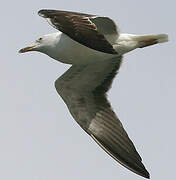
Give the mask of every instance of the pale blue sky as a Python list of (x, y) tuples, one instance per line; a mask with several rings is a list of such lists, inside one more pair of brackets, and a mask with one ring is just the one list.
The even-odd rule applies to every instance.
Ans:
[(176, 73), (175, 69), (176, 65), (176, 33), (175, 12), (176, 2), (171, 0), (170, 1), (150, 0), (146, 1), (136, 0), (129, 0), (103, 1), (91, 0), (87, 1), (79, 0), (68, 0), (60, 1), (56, 0), (34, 1), (36, 0), (24, 1), (21, 0), (13, 1), (6, 0), (1, 3), (1, 9), (0, 13), (1, 21), (1, 43), (0, 80), (1, 84), (0, 103), (0, 112), (1, 116), (0, 125), (0, 179), (5, 180), (56, 180), (60, 179), (65, 180), (99, 180), (97, 179), (106, 180), (138, 180), (143, 178), (131, 172), (120, 165), (109, 156), (78, 126), (69, 113), (66, 106), (56, 92), (54, 86), (54, 82), (69, 66), (57, 62), (45, 55), (38, 53), (17, 54), (17, 51), (34, 41), (39, 36), (56, 31), (42, 18), (37, 15), (38, 10), (44, 8), (66, 10), (97, 14), (110, 17), (117, 22), (122, 32), (127, 33), (145, 34), (168, 33), (171, 40), (167, 43), (133, 51), (124, 57), (124, 62), (109, 94), (109, 98), (112, 103), (113, 108), (122, 122), (130, 137), (133, 141), (138, 151), (142, 157), (143, 161), (153, 180), (175, 179), (175, 161), (176, 143), (175, 145), (176, 109)]

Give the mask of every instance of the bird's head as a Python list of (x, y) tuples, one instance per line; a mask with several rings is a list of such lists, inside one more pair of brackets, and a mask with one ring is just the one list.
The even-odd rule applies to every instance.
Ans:
[(53, 34), (48, 34), (41, 37), (37, 39), (33, 45), (23, 48), (19, 50), (19, 53), (23, 53), (32, 51), (36, 51), (41, 52), (47, 54), (49, 53), (47, 53), (50, 49), (54, 48), (57, 43), (58, 35), (58, 33), (51, 33)]

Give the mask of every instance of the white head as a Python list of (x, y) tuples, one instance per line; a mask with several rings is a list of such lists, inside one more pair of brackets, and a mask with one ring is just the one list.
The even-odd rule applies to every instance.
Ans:
[(48, 56), (50, 51), (51, 53), (52, 49), (53, 49), (57, 46), (56, 45), (58, 42), (60, 38), (60, 33), (51, 33), (53, 34), (48, 34), (41, 37), (37, 39), (33, 45), (23, 48), (20, 51), (19, 49), (19, 53), (23, 53), (31, 51), (36, 51), (41, 52), (45, 54), (48, 54)]

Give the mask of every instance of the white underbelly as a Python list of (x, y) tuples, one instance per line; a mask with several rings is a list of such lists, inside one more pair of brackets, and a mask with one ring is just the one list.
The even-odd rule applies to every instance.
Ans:
[(109, 54), (94, 50), (83, 45), (73, 40), (66, 35), (62, 33), (59, 41), (56, 48), (55, 57), (51, 57), (53, 58), (64, 63), (71, 64), (85, 64), (90, 63), (96, 61), (102, 61), (108, 59), (110, 59), (118, 55)]

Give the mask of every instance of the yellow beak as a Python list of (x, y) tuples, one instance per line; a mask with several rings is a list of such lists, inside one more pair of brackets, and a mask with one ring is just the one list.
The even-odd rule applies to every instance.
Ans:
[(19, 50), (19, 53), (23, 53), (31, 51), (34, 51), (37, 46), (38, 45), (34, 45), (32, 46), (26, 47)]

